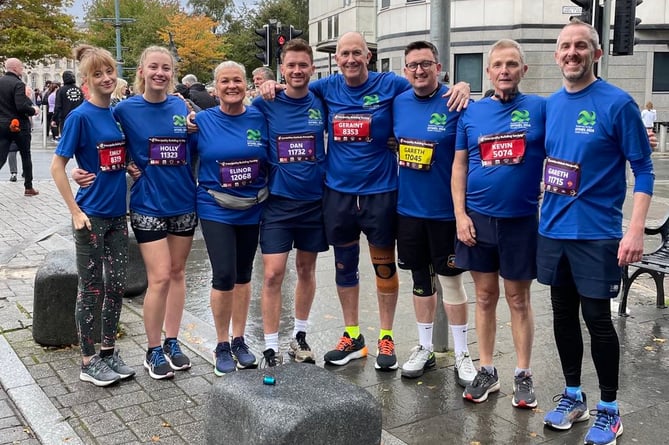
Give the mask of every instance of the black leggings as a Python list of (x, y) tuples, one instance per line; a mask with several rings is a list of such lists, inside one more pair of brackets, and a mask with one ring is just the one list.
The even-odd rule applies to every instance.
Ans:
[(582, 315), (591, 337), (591, 353), (598, 377), (602, 401), (611, 402), (616, 400), (618, 385), (620, 349), (618, 337), (611, 319), (610, 300), (590, 298), (580, 295), (572, 282), (570, 286), (551, 287), (551, 299), (553, 311), (553, 318), (554, 334), (567, 386), (581, 386), (581, 370), (583, 354), (583, 342), (579, 317), (579, 304)]
[(259, 232), (259, 225), (232, 225), (201, 219), (200, 222), (212, 269), (212, 288), (219, 291), (232, 291), (235, 284), (245, 284), (251, 282), (254, 257), (257, 249)]

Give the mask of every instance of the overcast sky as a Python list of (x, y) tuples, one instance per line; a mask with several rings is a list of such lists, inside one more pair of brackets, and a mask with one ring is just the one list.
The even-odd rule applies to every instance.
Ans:
[[(84, 14), (84, 4), (89, 3), (89, 0), (74, 0), (73, 6), (65, 10), (70, 14), (76, 17), (80, 20), (83, 20)], [(237, 5), (240, 5), (245, 3), (249, 5), (255, 4), (255, 0), (234, 0)], [(188, 0), (180, 0), (180, 3), (185, 7), (187, 6)]]

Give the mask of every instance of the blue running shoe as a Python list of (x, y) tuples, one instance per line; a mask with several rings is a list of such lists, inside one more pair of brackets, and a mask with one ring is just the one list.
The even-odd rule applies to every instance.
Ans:
[(595, 422), (585, 437), (584, 443), (587, 445), (616, 445), (616, 438), (623, 434), (623, 427), (619, 413), (608, 407), (598, 404)]
[(231, 346), (231, 350), (237, 361), (237, 369), (250, 369), (257, 368), (258, 364), (257, 360), (255, 356), (249, 349), (244, 340), (244, 336), (233, 338)]
[(556, 408), (546, 413), (544, 420), (544, 424), (549, 427), (558, 430), (567, 430), (571, 428), (573, 423), (584, 421), (588, 420), (590, 416), (587, 407), (587, 400), (585, 392), (582, 395), (582, 400), (578, 400), (571, 395), (566, 391), (562, 394), (557, 395), (552, 399), (558, 402)]
[(214, 370), (215, 375), (222, 376), (228, 373), (234, 372), (236, 369), (236, 364), (233, 358), (231, 351), (230, 342), (219, 342), (214, 352), (215, 365)]
[(158, 346), (151, 349), (147, 353), (144, 363), (144, 367), (148, 370), (151, 377), (155, 379), (165, 379), (174, 377), (174, 373), (166, 359), (163, 350), (161, 346)]
[(183, 370), (187, 369), (191, 367), (191, 363), (189, 358), (183, 353), (180, 347), (178, 340), (175, 338), (170, 338), (165, 340), (163, 347), (164, 354), (166, 359), (173, 370)]

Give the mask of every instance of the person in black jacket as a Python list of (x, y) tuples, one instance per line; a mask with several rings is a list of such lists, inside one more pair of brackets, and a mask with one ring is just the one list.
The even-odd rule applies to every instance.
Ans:
[(21, 155), (24, 175), (25, 196), (34, 196), (40, 193), (33, 188), (32, 180), (33, 178), (30, 148), (31, 140), (31, 124), (30, 117), (38, 114), (39, 110), (26, 95), (26, 86), (22, 80), (23, 64), (19, 59), (10, 58), (5, 61), (5, 75), (0, 78), (0, 169), (6, 163), (12, 141), (15, 142)]
[(84, 98), (83, 92), (76, 84), (76, 77), (72, 71), (64, 71), (62, 75), (63, 81), (63, 86), (57, 90), (53, 116), (53, 120), (61, 130), (65, 119), (71, 111), (77, 107), (83, 102)]
[(205, 86), (201, 83), (199, 83), (196, 76), (192, 74), (188, 74), (182, 78), (182, 83), (188, 87), (188, 96), (184, 96), (193, 101), (196, 105), (202, 109), (213, 107), (218, 105), (215, 98), (210, 95), (206, 90)]

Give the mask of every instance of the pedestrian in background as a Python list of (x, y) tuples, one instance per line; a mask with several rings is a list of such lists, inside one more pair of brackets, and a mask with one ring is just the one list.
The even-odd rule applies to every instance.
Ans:
[[(128, 261), (128, 231), (126, 213), (126, 185), (125, 172), (126, 154), (124, 136), (110, 111), (110, 99), (117, 82), (116, 63), (108, 50), (80, 44), (73, 50), (84, 82), (88, 84), (91, 94), (89, 99), (71, 113), (65, 122), (62, 139), (56, 149), (51, 166), (51, 174), (71, 214), (75, 244), (78, 282), (75, 316), (82, 359), (80, 380), (90, 382), (97, 386), (105, 386), (135, 375), (135, 370), (126, 365), (115, 348), (115, 344), (126, 285)], [(73, 156), (80, 168), (96, 173), (96, 179), (90, 186), (79, 189), (74, 198), (66, 171), (66, 165)], [(94, 329), (96, 319), (102, 319), (102, 344), (98, 355), (95, 350)], [(102, 313), (96, 313), (96, 307), (102, 300)]]
[(59, 138), (59, 130), (57, 121), (54, 120), (55, 108), (57, 92), (59, 88), (58, 83), (54, 82), (50, 86), (46, 100), (47, 102), (47, 137), (50, 133), (52, 141), (56, 142)]
[(70, 113), (70, 112), (83, 103), (84, 98), (83, 93), (80, 88), (76, 85), (76, 78), (73, 72), (68, 70), (63, 72), (63, 86), (57, 90), (55, 98), (55, 105), (53, 119), (61, 132), (65, 120)]
[(24, 176), (25, 196), (34, 196), (40, 193), (33, 187), (33, 181), (32, 161), (30, 149), (31, 137), (31, 117), (39, 114), (39, 110), (26, 95), (26, 86), (22, 80), (24, 65), (19, 59), (10, 58), (5, 61), (5, 75), (0, 78), (0, 170), (6, 163), (12, 141), (16, 144), (21, 155)]
[(654, 125), (657, 120), (657, 112), (654, 108), (653, 102), (649, 101), (645, 104), (645, 109), (641, 111), (641, 117), (643, 121), (644, 125), (647, 129), (653, 129)]

